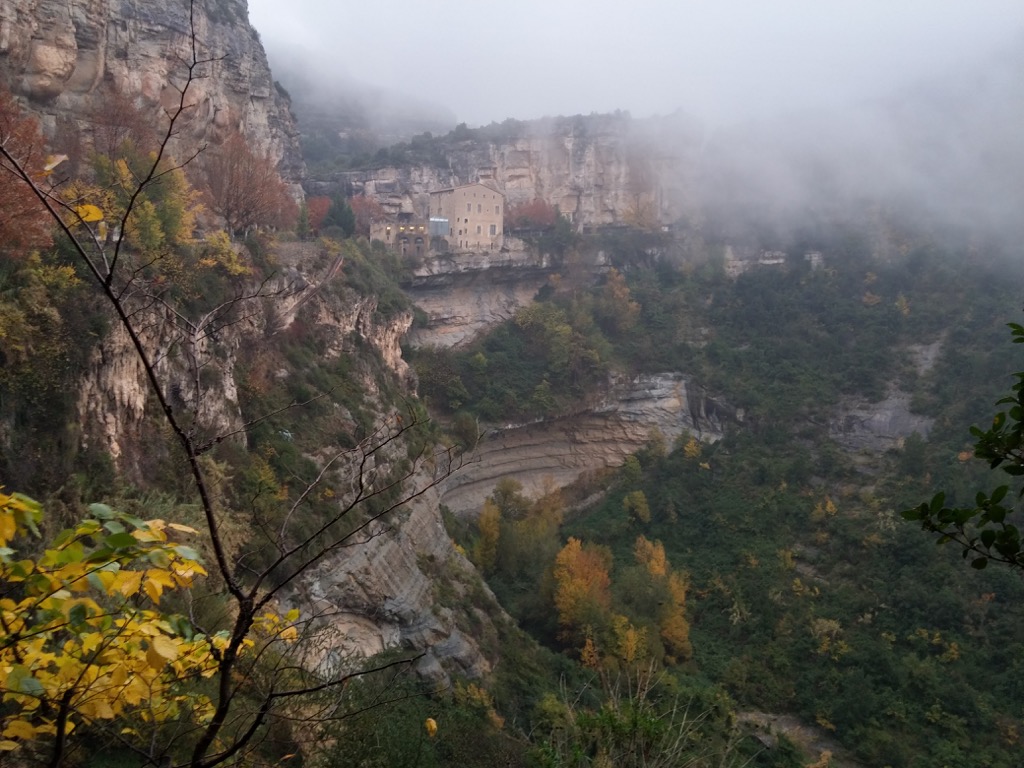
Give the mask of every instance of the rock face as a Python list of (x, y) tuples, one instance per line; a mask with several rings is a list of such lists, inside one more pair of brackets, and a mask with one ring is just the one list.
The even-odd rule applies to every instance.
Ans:
[[(443, 680), (451, 673), (480, 676), (488, 671), (491, 663), (468, 628), (493, 634), (490, 617), (501, 614), (493, 597), (444, 531), (436, 489), (430, 489), (402, 509), (402, 521), (392, 530), (375, 530), (365, 543), (344, 547), (325, 559), (298, 584), (289, 599), (307, 615), (324, 615), (331, 650), (322, 662), (335, 664), (388, 649), (400, 648), (424, 653), (419, 669), (426, 675)], [(243, 427), (234, 372), (245, 343), (285, 331), (300, 307), (305, 307), (304, 321), (328, 337), (325, 356), (365, 354), (370, 349), (402, 387), (411, 385), (409, 371), (398, 344), (412, 320), (408, 312), (384, 319), (376, 312), (377, 298), (321, 290), (337, 271), (329, 264), (319, 276), (288, 265), (280, 283), (264, 286), (277, 300), (253, 303), (247, 321), (220, 330), (204, 358), (217, 366), (217, 376), (205, 376), (198, 421), (203, 435), (236, 433)], [(154, 431), (155, 412), (142, 366), (126, 334), (115, 324), (95, 351), (80, 389), (79, 407), (84, 436), (110, 454), (119, 468), (129, 476), (140, 478)], [(166, 354), (173, 335), (166, 328), (148, 333), (145, 342), (158, 350), (158, 372), (176, 406), (193, 404), (190, 378), (178, 355)], [(361, 383), (369, 402), (376, 396), (374, 376)], [(436, 595), (440, 590), (457, 597), (443, 606)], [(421, 486), (432, 481), (422, 472), (415, 479)], [(328, 454), (339, 446), (323, 445)], [(284, 253), (285, 263), (296, 254)], [(460, 600), (472, 590), (473, 599)]]
[(333, 185), (375, 198), (393, 213), (425, 214), (429, 191), (479, 181), (494, 185), (505, 194), (509, 206), (540, 199), (556, 206), (577, 225), (598, 226), (619, 224), (639, 215), (652, 223), (677, 221), (687, 203), (688, 169), (695, 165), (692, 156), (698, 143), (692, 130), (670, 120), (655, 122), (634, 121), (626, 114), (553, 118), (517, 125), (501, 138), (453, 140), (443, 148), (443, 162), (343, 173), (332, 179)]
[(164, 111), (177, 103), (188, 72), (181, 62), (191, 60), (193, 38), (201, 63), (187, 93), (188, 111), (177, 140), (182, 149), (220, 144), (231, 131), (239, 130), (255, 145), (272, 153), (286, 181), (299, 181), (303, 171), (297, 131), (285, 98), (275, 87), (259, 37), (249, 24), (246, 0), (210, 0), (194, 3), (194, 17), (190, 20), (190, 3), (179, 0), (84, 0), (72, 3), (61, 0), (6, 0), (0, 4), (0, 75), (42, 120), (45, 132), (54, 137), (60, 122), (71, 123), (71, 131), (83, 132), (96, 109), (116, 94), (133, 98), (154, 126), (164, 119)]
[(368, 545), (351, 548), (343, 558), (334, 558), (321, 564), (305, 581), (301, 591), (302, 603), (314, 612), (331, 616), (331, 662), (343, 663), (346, 659), (369, 656), (393, 648), (425, 652), (417, 666), (429, 677), (444, 678), (449, 670), (476, 678), (490, 671), (490, 662), (483, 656), (477, 643), (460, 625), (466, 626), (461, 614), (472, 609), (471, 604), (455, 609), (438, 604), (434, 594), (443, 578), (461, 598), (472, 583), (480, 580), (472, 566), (454, 547), (439, 516), (437, 493), (431, 493), (411, 504), (407, 516), (394, 531)]
[(617, 466), (647, 443), (657, 429), (669, 442), (687, 432), (707, 442), (721, 438), (725, 424), (736, 416), (734, 412), (695, 389), (686, 376), (679, 374), (661, 374), (620, 381), (613, 385), (607, 399), (599, 405), (576, 414), (542, 422), (504, 427), (486, 432), (472, 455), (462, 468), (448, 479), (443, 486), (443, 502), (458, 514), (475, 515), (500, 478), (510, 477), (520, 482), (528, 495), (538, 495), (548, 478), (559, 486), (570, 484), (586, 472)]
[[(148, 471), (142, 466), (148, 454), (152, 453), (152, 421), (146, 418), (157, 412), (144, 367), (123, 326), (112, 317), (110, 330), (92, 350), (86, 372), (78, 386), (78, 408), (83, 444), (108, 454), (118, 469), (134, 481), (144, 478)], [(225, 334), (216, 345), (216, 353), (209, 339), (200, 341), (196, 347), (198, 353), (210, 359), (209, 374), (203, 381), (213, 381), (197, 396), (195, 381), (173, 350), (181, 347), (182, 333), (172, 325), (170, 317), (162, 317), (160, 322), (139, 325), (140, 337), (151, 353), (157, 375), (165, 385), (164, 392), (173, 408), (197, 407), (197, 422), (210, 434), (236, 433), (242, 425), (237, 386), (233, 372), (240, 339), (240, 334)], [(255, 326), (246, 323), (245, 330), (250, 333)]]
[[(917, 432), (923, 439), (928, 437), (934, 422), (933, 418), (911, 412), (911, 395), (893, 388), (884, 400), (875, 403), (859, 402), (849, 404), (838, 412), (829, 425), (830, 436), (848, 450), (866, 450), (879, 453), (901, 447), (905, 438)], [(926, 345), (912, 345), (906, 351), (919, 375), (925, 375), (934, 367), (944, 343), (944, 337)]]
[(926, 439), (935, 419), (910, 412), (910, 395), (896, 392), (891, 394), (881, 402), (857, 404), (845, 410), (830, 422), (830, 436), (845, 448), (852, 450), (868, 450), (879, 453), (898, 447), (904, 439), (915, 433)]
[(551, 258), (520, 248), (477, 254), (448, 254), (430, 257), (415, 269), (406, 291), (413, 301), (427, 315), (427, 322), (411, 331), (406, 340), (413, 346), (432, 346), (449, 347), (470, 341), (479, 334), (512, 317), (517, 309), (530, 303), (553, 271)]

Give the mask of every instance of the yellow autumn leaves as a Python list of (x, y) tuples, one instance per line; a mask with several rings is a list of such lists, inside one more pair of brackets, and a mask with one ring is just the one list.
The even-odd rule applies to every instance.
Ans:
[[(0, 752), (18, 750), (27, 742), (50, 738), (99, 721), (132, 717), (148, 723), (182, 717), (201, 723), (213, 714), (209, 698), (184, 682), (213, 676), (217, 672), (216, 653), (229, 642), (225, 632), (209, 636), (195, 632), (186, 619), (162, 611), (159, 604), (168, 590), (188, 589), (206, 572), (195, 549), (169, 540), (168, 533), (196, 533), (190, 528), (160, 520), (144, 521), (97, 504), (90, 506), (91, 517), (56, 535), (38, 558), (18, 558), (12, 543), (31, 533), (37, 535), (42, 513), (40, 505), (25, 496), (0, 492), (0, 581), (8, 585), (0, 604), (0, 695), (6, 706), (0, 716)], [(256, 618), (254, 634), (275, 640), (296, 640), (297, 610), (282, 617), (269, 613)], [(124, 720), (125, 733), (132, 730), (130, 719)], [(242, 650), (254, 646), (251, 638)]]
[[(612, 555), (609, 549), (570, 538), (556, 558), (553, 570), (554, 601), (563, 638), (573, 640), (582, 637), (584, 641), (581, 656), (586, 666), (595, 664), (600, 656), (609, 654), (627, 663), (634, 663), (647, 657), (651, 648), (646, 628), (634, 626), (626, 617), (612, 613)], [(673, 571), (667, 560), (663, 544), (640, 535), (635, 542), (633, 553), (636, 564), (643, 569), (646, 588), (659, 596), (657, 615), (648, 617), (662, 649), (664, 660), (679, 664), (693, 653), (689, 638), (689, 625), (685, 617), (687, 584), (684, 574)], [(596, 635), (604, 635), (604, 640), (598, 644)]]

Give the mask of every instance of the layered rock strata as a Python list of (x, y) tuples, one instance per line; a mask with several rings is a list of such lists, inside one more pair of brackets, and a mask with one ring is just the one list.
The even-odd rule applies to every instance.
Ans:
[(537, 495), (549, 480), (557, 486), (569, 485), (586, 473), (621, 465), (627, 456), (642, 448), (658, 433), (670, 443), (685, 432), (709, 443), (720, 438), (727, 422), (736, 418), (736, 413), (694, 388), (687, 377), (680, 374), (661, 374), (618, 381), (604, 402), (595, 407), (564, 417), (527, 424), (511, 425), (486, 430), (475, 449), (463, 466), (444, 483), (442, 501), (457, 514), (474, 515), (500, 479), (508, 477), (520, 482), (528, 495)]

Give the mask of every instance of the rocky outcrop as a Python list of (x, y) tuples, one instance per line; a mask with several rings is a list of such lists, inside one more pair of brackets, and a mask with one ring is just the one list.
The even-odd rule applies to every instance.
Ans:
[[(112, 317), (110, 330), (93, 348), (78, 388), (78, 409), (83, 445), (109, 455), (120, 472), (134, 481), (144, 478), (148, 470), (143, 466), (148, 456), (161, 452), (153, 438), (153, 419), (161, 417), (143, 364), (122, 324)], [(168, 314), (153, 311), (148, 322), (135, 324), (141, 340), (147, 349), (158, 379), (162, 382), (164, 395), (171, 407), (180, 412), (186, 410), (194, 413), (200, 441), (212, 435), (237, 433), (242, 424), (237, 385), (233, 373), (241, 334), (253, 332), (255, 319), (236, 327), (233, 333), (220, 334), (215, 345), (210, 335), (199, 339), (192, 348), (203, 360), (202, 389), (197, 393), (197, 378), (184, 361), (183, 351), (187, 332)]]
[[(874, 403), (864, 402), (846, 403), (831, 420), (829, 426), (829, 436), (846, 449), (856, 451), (864, 450), (880, 453), (901, 447), (905, 439), (915, 433), (927, 439), (935, 419), (911, 411), (911, 395), (893, 388), (883, 400)], [(944, 341), (944, 337), (929, 344), (911, 345), (906, 352), (918, 375), (924, 375), (932, 370), (940, 354)]]
[(451, 347), (470, 341), (479, 334), (511, 318), (518, 308), (529, 304), (554, 270), (550, 257), (522, 248), (493, 252), (432, 255), (413, 270), (405, 291), (426, 317), (426, 321), (417, 325), (407, 336), (408, 343), (414, 347), (425, 346)]
[[(299, 581), (289, 600), (306, 615), (322, 616), (331, 649), (320, 662), (334, 664), (387, 649), (399, 648), (424, 654), (418, 663), (423, 674), (444, 680), (450, 673), (480, 676), (489, 670), (490, 662), (468, 630), (502, 613), (471, 565), (459, 554), (445, 531), (440, 514), (437, 490), (430, 488), (403, 509), (393, 528), (374, 529), (365, 541), (339, 549)], [(407, 312), (384, 318), (376, 310), (378, 299), (324, 284), (338, 273), (330, 263), (319, 276), (288, 265), (280, 279), (262, 287), (273, 299), (247, 302), (242, 322), (231, 324), (206, 337), (198, 349), (203, 356), (203, 389), (196, 421), (203, 440), (215, 434), (242, 433), (243, 426), (234, 371), (245, 349), (287, 329), (301, 309), (304, 323), (326, 338), (325, 357), (370, 355), (377, 358), (404, 387), (412, 384), (398, 343), (412, 320)], [(115, 324), (94, 352), (80, 390), (79, 406), (84, 438), (110, 454), (124, 475), (141, 481), (160, 428), (143, 367), (125, 332)], [(180, 341), (166, 318), (143, 324), (146, 345), (156, 351), (158, 374), (176, 411), (194, 406), (194, 380), (183, 360)], [(378, 375), (371, 372), (361, 384), (368, 407), (378, 398)], [(425, 468), (413, 479), (421, 488), (433, 484)], [(404, 459), (405, 446), (395, 446), (396, 458)], [(338, 447), (324, 444), (320, 449), (328, 455)], [(439, 592), (456, 597), (441, 603)], [(275, 374), (281, 378), (292, 374), (284, 369)], [(462, 600), (471, 591), (475, 598)], [(379, 370), (376, 362), (366, 368)]]
[(425, 214), (429, 191), (479, 181), (494, 185), (505, 194), (509, 206), (541, 199), (556, 207), (578, 225), (597, 226), (617, 224), (640, 217), (652, 222), (672, 223), (682, 216), (681, 206), (688, 205), (690, 154), (698, 143), (692, 131), (671, 121), (634, 121), (625, 112), (616, 114), (550, 118), (529, 123), (518, 123), (501, 137), (458, 139), (458, 132), (449, 137), (440, 153), (444, 161), (343, 173), (317, 186), (340, 186), (355, 194), (365, 194), (381, 202), (391, 213)]
[(843, 447), (852, 450), (867, 450), (880, 453), (900, 446), (905, 438), (914, 433), (927, 438), (935, 419), (912, 413), (910, 409), (911, 396), (896, 391), (880, 402), (855, 404), (845, 409), (830, 422), (829, 435)]
[(271, 153), (287, 181), (298, 181), (304, 173), (296, 128), (285, 97), (276, 89), (259, 36), (249, 24), (246, 0), (212, 0), (194, 3), (194, 16), (190, 18), (190, 3), (171, 0), (87, 0), (71, 3), (60, 0), (5, 0), (0, 6), (0, 75), (42, 120), (44, 129), (53, 138), (60, 122), (72, 125), (72, 135), (86, 133), (97, 108), (117, 95), (133, 99), (153, 125), (164, 123), (166, 110), (175, 108), (188, 74), (182, 62), (191, 61), (193, 41), (201, 62), (187, 92), (187, 110), (176, 140), (182, 158), (203, 145), (219, 145), (231, 131), (239, 130), (255, 145)]
[[(329, 616), (331, 640), (327, 663), (341, 663), (396, 648), (424, 652), (417, 666), (429, 677), (446, 678), (450, 671), (477, 678), (490, 671), (490, 663), (465, 628), (464, 613), (477, 609), (464, 596), (476, 584), (494, 601), (472, 566), (454, 547), (440, 519), (437, 493), (430, 493), (409, 505), (400, 525), (366, 545), (349, 548), (343, 558), (332, 558), (315, 569), (301, 587), (301, 603), (316, 615)], [(455, 606), (439, 604), (436, 592), (443, 581), (456, 596)]]
[(686, 376), (668, 373), (623, 380), (615, 383), (605, 401), (594, 407), (560, 418), (487, 430), (464, 466), (444, 483), (442, 501), (456, 513), (475, 514), (500, 478), (510, 477), (521, 483), (527, 494), (537, 495), (549, 479), (559, 486), (568, 485), (585, 473), (621, 465), (627, 456), (642, 448), (657, 431), (670, 442), (686, 432), (704, 441), (715, 441), (722, 436), (726, 423), (737, 418), (737, 414), (723, 404), (712, 399), (693, 386)]

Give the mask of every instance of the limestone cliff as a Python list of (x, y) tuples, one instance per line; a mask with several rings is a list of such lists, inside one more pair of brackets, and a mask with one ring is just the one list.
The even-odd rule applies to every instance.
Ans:
[(555, 269), (551, 257), (519, 247), (495, 252), (435, 255), (425, 259), (413, 269), (406, 291), (412, 300), (426, 315), (426, 321), (412, 330), (406, 339), (411, 346), (454, 346), (471, 341), (478, 335), (511, 318), (517, 309), (530, 303)]
[(191, 60), (193, 39), (199, 60), (204, 60), (189, 88), (187, 118), (177, 139), (180, 146), (192, 149), (220, 143), (232, 130), (240, 130), (255, 145), (271, 152), (286, 180), (299, 181), (303, 170), (297, 131), (285, 97), (275, 86), (260, 39), (249, 23), (246, 0), (196, 0), (192, 20), (187, 0), (87, 0), (71, 3), (58, 0), (6, 0), (0, 4), (0, 75), (42, 120), (45, 131), (52, 137), (61, 125), (81, 134), (97, 109), (116, 93), (134, 100), (154, 122), (162, 119), (163, 110), (176, 104), (187, 74), (182, 62)]
[(577, 225), (602, 226), (641, 221), (651, 225), (678, 221), (690, 203), (688, 192), (700, 139), (691, 127), (675, 119), (636, 121), (626, 113), (552, 118), (526, 123), (516, 123), (498, 135), (485, 129), (461, 139), (458, 131), (439, 141), (433, 163), (419, 162), (344, 173), (318, 182), (320, 187), (340, 186), (355, 194), (365, 194), (381, 202), (391, 213), (425, 213), (429, 191), (476, 181), (492, 183), (505, 194), (510, 206), (540, 199), (556, 206)]
[[(340, 549), (295, 583), (288, 599), (306, 615), (328, 616), (331, 661), (398, 648), (424, 653), (418, 665), (423, 674), (442, 679), (451, 672), (480, 676), (488, 671), (493, 661), (481, 649), (479, 638), (494, 634), (493, 617), (503, 615), (479, 576), (444, 531), (436, 490), (430, 490), (402, 507), (394, 527), (375, 531), (365, 543)], [(385, 317), (377, 312), (377, 299), (337, 287), (340, 257), (334, 262), (320, 258), (317, 268), (309, 266), (311, 244), (299, 243), (278, 253), (283, 274), (262, 288), (272, 299), (248, 302), (238, 321), (205, 336), (199, 350), (203, 358), (202, 394), (194, 423), (204, 437), (234, 433), (244, 441), (237, 372), (270, 339), (289, 331), (301, 311), (303, 333), (325, 338), (324, 359), (346, 358), (368, 407), (384, 412), (380, 365), (388, 387), (408, 392), (410, 374), (398, 344), (413, 319), (408, 312)], [(124, 476), (146, 485), (145, 473), (159, 447), (163, 423), (150, 394), (142, 365), (121, 328), (115, 324), (94, 351), (79, 389), (79, 411), (83, 438), (110, 455)], [(166, 317), (143, 325), (144, 342), (155, 351), (158, 373), (175, 408), (194, 408), (197, 377), (191, 376), (179, 342)], [(316, 457), (336, 453), (341, 447), (329, 443), (316, 446)], [(431, 481), (433, 467), (424, 467), (417, 478), (418, 488)], [(284, 368), (271, 372), (275, 380), (286, 380), (297, 373)], [(474, 599), (449, 598), (472, 593)], [(441, 594), (450, 596), (442, 605)]]
[(726, 424), (738, 416), (731, 409), (709, 397), (683, 375), (667, 373), (615, 381), (601, 404), (560, 418), (490, 429), (482, 437), (469, 461), (444, 483), (443, 502), (456, 513), (475, 514), (500, 478), (510, 477), (521, 483), (527, 495), (537, 495), (549, 479), (559, 486), (569, 485), (586, 473), (621, 465), (627, 456), (644, 447), (657, 432), (670, 443), (685, 432), (708, 442), (720, 439)]

